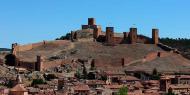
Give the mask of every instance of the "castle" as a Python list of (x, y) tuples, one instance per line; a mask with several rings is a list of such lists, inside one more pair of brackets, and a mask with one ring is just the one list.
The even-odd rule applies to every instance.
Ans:
[[(140, 35), (138, 35), (138, 31), (137, 28), (131, 28), (130, 27), (129, 32), (123, 32), (123, 36), (119, 35), (114, 31), (114, 27), (106, 27), (106, 31), (104, 32), (103, 33), (102, 28), (100, 25), (96, 25), (95, 19), (93, 18), (88, 18), (88, 25), (82, 25), (82, 31), (86, 29), (90, 29), (92, 33), (92, 38), (93, 36), (94, 41), (105, 43), (106, 45), (125, 44), (131, 44), (140, 43), (149, 44), (153, 44), (157, 45), (159, 42), (159, 30), (157, 29), (152, 29), (152, 38), (150, 38)], [(37, 47), (45, 45), (51, 42), (46, 41), (43, 41), (43, 42), (31, 44), (25, 45), (19, 45), (16, 43), (12, 44), (12, 55), (8, 55), (15, 60), (12, 65), (19, 67), (28, 68), (26, 69), (32, 70), (43, 71), (44, 67), (44, 63), (56, 63), (54, 61), (50, 62), (45, 62), (45, 60), (43, 56), (36, 55), (36, 61), (34, 62), (27, 62), (20, 60), (17, 56), (17, 52), (20, 52), (30, 50)], [(72, 31), (70, 36), (70, 40), (72, 41), (80, 39), (79, 33), (75, 31), (75, 32)], [(58, 40), (60, 41), (54, 41), (50, 43), (52, 43), (60, 45), (63, 45), (64, 41)], [(125, 58), (122, 58), (122, 64), (125, 64)], [(60, 64), (64, 61), (60, 60), (55, 61)], [(49, 68), (51, 66), (50, 64)], [(47, 68), (47, 64), (46, 65)]]
[[(130, 27), (129, 32), (123, 32), (123, 37), (119, 36), (116, 36), (118, 35), (114, 33), (115, 31), (114, 32), (114, 27), (106, 27), (106, 33), (102, 32), (102, 29), (100, 25), (96, 25), (95, 20), (95, 18), (88, 18), (88, 25), (82, 25), (82, 30), (87, 29), (92, 29), (93, 31), (93, 36), (94, 40), (95, 40), (99, 42), (104, 42), (108, 44), (133, 44), (137, 43), (152, 44), (156, 44), (156, 46), (159, 42), (159, 29), (152, 29), (152, 38), (150, 38), (140, 35), (138, 35), (138, 31), (137, 28), (131, 28)], [(76, 35), (78, 35), (77, 32), (71, 32), (71, 37), (72, 41), (74, 39), (78, 40), (76, 39), (80, 38)]]

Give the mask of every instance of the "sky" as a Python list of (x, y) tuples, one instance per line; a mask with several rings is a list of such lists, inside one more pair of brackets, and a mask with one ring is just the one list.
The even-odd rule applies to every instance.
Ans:
[(44, 40), (53, 40), (58, 37), (62, 36), (71, 31), (81, 29), (81, 24), (87, 24), (87, 18), (91, 17), (95, 18), (98, 25), (101, 25), (104, 31), (106, 26), (114, 27), (114, 31), (121, 32), (128, 32), (130, 27), (134, 26), (138, 28), (138, 33), (147, 36), (151, 37), (151, 32), (152, 28), (157, 28), (161, 31), (159, 32), (160, 37), (180, 38), (190, 38), (190, 0), (0, 0), (0, 48), (10, 48), (12, 43), (16, 43), (23, 44), (33, 43)]

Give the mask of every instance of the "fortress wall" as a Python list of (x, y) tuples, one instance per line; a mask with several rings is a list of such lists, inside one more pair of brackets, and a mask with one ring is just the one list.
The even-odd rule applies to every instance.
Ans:
[(145, 56), (145, 60), (147, 61), (151, 61), (157, 58), (158, 56), (158, 52), (153, 52), (149, 53), (149, 54)]
[(168, 52), (167, 52), (158, 52), (158, 57), (166, 57), (170, 55), (172, 54)]
[(58, 66), (62, 64), (68, 63), (72, 63), (71, 62), (70, 60), (63, 60), (59, 59), (61, 60), (48, 61), (43, 62), (43, 68), (44, 70), (50, 68)]
[(174, 48), (171, 47), (163, 44), (161, 43), (159, 43), (158, 46), (164, 50), (166, 51), (170, 51), (174, 49)]
[(151, 43), (150, 39), (146, 38), (142, 36), (138, 36), (137, 39), (137, 43), (138, 43), (151, 44)]
[(22, 45), (18, 45), (14, 46), (13, 52), (25, 51), (30, 50), (34, 48), (36, 48), (43, 45), (47, 44), (52, 43), (56, 45), (63, 45), (67, 43), (69, 41), (61, 40), (57, 40), (53, 41), (45, 41), (37, 43), (30, 44)]
[(123, 41), (123, 38), (121, 37), (115, 37), (113, 38), (114, 42), (112, 43), (119, 44)]
[[(58, 66), (62, 64), (69, 63), (72, 61), (68, 60), (56, 60), (54, 61), (43, 61), (41, 67), (40, 68), (41, 70), (45, 70), (49, 68), (52, 68)], [(17, 65), (19, 67), (25, 68), (29, 70), (35, 70), (35, 68), (36, 62), (31, 62), (19, 61)]]
[(170, 47), (170, 46), (160, 43), (158, 44), (157, 45), (157, 46), (163, 49), (163, 50), (172, 52), (178, 54), (180, 54), (180, 50), (179, 52), (178, 49)]
[(107, 59), (108, 60), (104, 59), (93, 59), (93, 63), (95, 67), (103, 67), (108, 66), (109, 68), (110, 64), (112, 66), (118, 67), (125, 66), (129, 63), (130, 63), (131, 60), (128, 58), (118, 58), (116, 59), (109, 60)]
[(21, 45), (23, 46), (18, 45), (18, 51), (25, 51), (33, 49), (32, 48), (32, 44), (27, 44), (29, 45)]
[(18, 66), (19, 67), (25, 68), (29, 70), (35, 70), (35, 62), (29, 62), (19, 61)]
[(158, 57), (166, 57), (171, 55), (171, 53), (169, 52), (159, 51), (161, 52), (152, 52), (145, 56), (145, 61), (151, 61), (157, 58)]

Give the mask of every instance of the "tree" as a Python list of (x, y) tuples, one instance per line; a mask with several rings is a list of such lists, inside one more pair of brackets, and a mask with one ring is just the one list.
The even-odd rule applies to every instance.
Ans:
[(59, 37), (61, 38), (56, 38), (56, 40), (69, 40), (71, 35), (71, 33), (68, 33), (64, 36)]
[(154, 68), (152, 74), (152, 79), (155, 80), (159, 80), (160, 78), (159, 74), (158, 73), (156, 68)]
[(75, 76), (79, 79), (81, 79), (81, 74), (79, 70), (77, 70)]
[(14, 81), (9, 80), (7, 84), (5, 84), (8, 88), (12, 88), (14, 83), (12, 82)]
[(167, 95), (176, 95), (172, 92), (172, 88), (169, 88), (168, 93), (164, 94)]
[(17, 61), (16, 60), (16, 56), (12, 54), (9, 54), (5, 56), (5, 60), (6, 58), (5, 63), (5, 64), (11, 66), (16, 66)]
[(158, 75), (157, 69), (155, 68), (154, 67), (152, 74), (153, 75)]
[(44, 78), (49, 81), (56, 78), (56, 75), (55, 74), (51, 74), (45, 75), (44, 73)]
[(128, 95), (128, 88), (126, 87), (122, 87), (121, 89), (120, 87), (118, 94), (116, 95)]
[(32, 84), (30, 85), (34, 86), (38, 84), (45, 84), (46, 82), (45, 83), (43, 79), (33, 79)]
[(84, 65), (83, 70), (83, 78), (86, 79), (87, 79), (87, 74), (88, 76), (86, 68)]

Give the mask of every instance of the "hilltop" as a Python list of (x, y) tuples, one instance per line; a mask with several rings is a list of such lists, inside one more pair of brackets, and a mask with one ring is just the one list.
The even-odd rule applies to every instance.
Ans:
[(7, 61), (15, 64), (11, 64), (31, 70), (37, 70), (42, 71), (59, 66), (65, 64), (69, 65), (73, 70), (81, 69), (81, 66), (86, 66), (90, 70), (92, 67), (98, 70), (108, 70), (136, 72), (139, 71), (150, 73), (156, 68), (158, 72), (165, 73), (188, 73), (190, 70), (190, 61), (182, 56), (179, 51), (175, 48), (168, 46), (159, 42), (159, 29), (152, 29), (152, 38), (142, 35), (138, 35), (138, 28), (130, 28), (128, 32), (118, 33), (114, 31), (114, 27), (106, 27), (106, 32), (102, 31), (102, 27), (100, 25), (96, 25), (94, 18), (88, 18), (88, 25), (82, 25), (82, 29), (76, 31), (72, 31), (64, 36), (60, 37), (53, 41), (46, 41), (24, 45), (20, 45), (16, 43), (12, 45), (12, 54), (14, 55), (9, 55), (10, 59), (16, 59)]
[[(24, 61), (28, 61), (31, 62), (36, 60), (36, 55), (40, 55), (39, 54), (45, 58), (47, 60), (70, 59), (71, 60), (73, 59), (90, 60), (96, 59), (96, 65), (98, 69), (104, 70), (115, 69), (113, 70), (142, 71), (148, 72), (150, 73), (155, 68), (160, 72), (171, 72), (175, 73), (180, 72), (185, 72), (189, 71), (190, 67), (190, 61), (178, 54), (172, 53), (166, 51), (154, 44), (145, 44), (141, 43), (131, 44), (122, 44), (112, 45), (110, 46), (100, 42), (94, 42), (93, 38), (91, 38), (92, 34), (92, 32), (86, 30), (84, 31), (81, 30), (76, 32), (87, 35), (88, 33), (88, 36), (85, 36), (77, 41), (64, 40), (62, 41), (66, 43), (60, 44), (59, 45), (52, 43), (56, 41), (51, 41), (51, 42), (41, 46), (34, 48), (30, 50), (18, 52), (17, 54), (20, 59)], [(157, 53), (158, 51), (161, 52), (166, 52), (170, 54), (164, 57), (158, 57), (154, 58), (149, 61), (143, 62), (143, 59), (148, 55), (152, 53)], [(121, 63), (122, 58), (126, 58), (130, 64), (125, 64), (127, 65), (123, 67)], [(57, 41), (61, 41), (62, 40), (57, 40)], [(120, 35), (122, 34), (117, 34)]]

